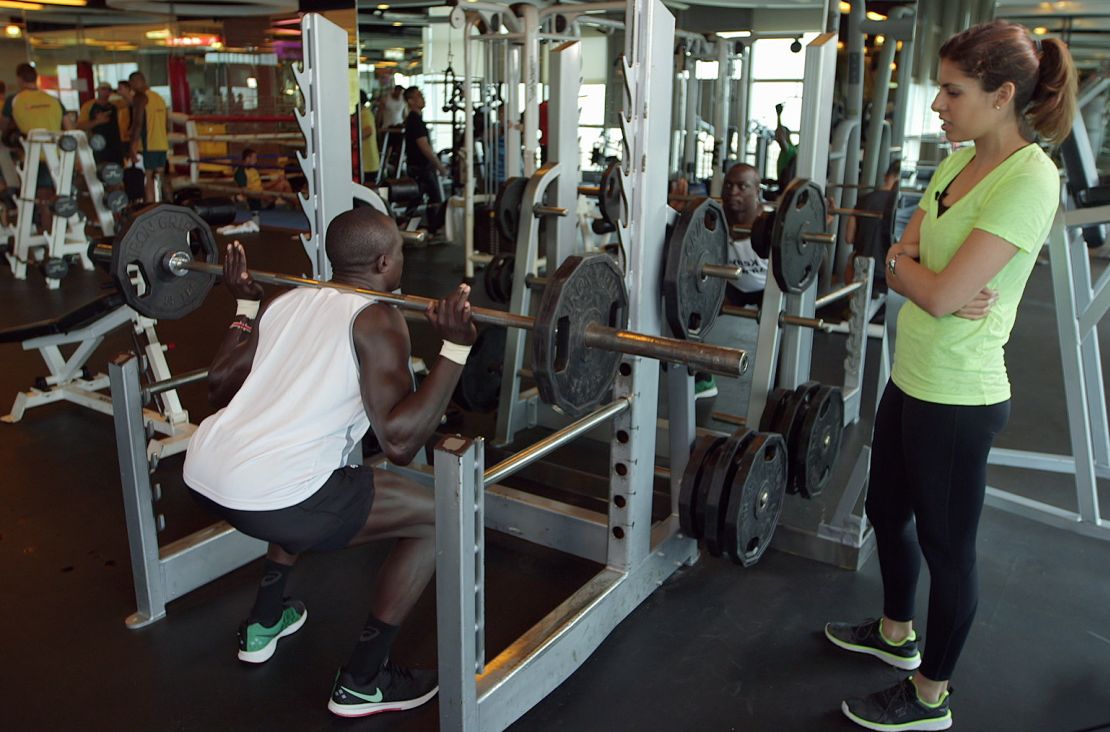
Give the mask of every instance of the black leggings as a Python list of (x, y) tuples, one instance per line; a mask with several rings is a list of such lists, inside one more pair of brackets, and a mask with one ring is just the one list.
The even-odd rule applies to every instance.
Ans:
[(884, 590), (884, 614), (891, 620), (905, 622), (914, 619), (914, 601), (922, 553), (928, 565), (931, 578), (925, 648), (921, 672), (928, 680), (949, 680), (969, 631), (979, 601), (975, 541), (985, 493), (987, 455), (996, 436), (1006, 424), (1010, 410), (1010, 401), (984, 406), (945, 405), (922, 401), (905, 394), (890, 381), (884, 392), (875, 419), (866, 513), (875, 530)]

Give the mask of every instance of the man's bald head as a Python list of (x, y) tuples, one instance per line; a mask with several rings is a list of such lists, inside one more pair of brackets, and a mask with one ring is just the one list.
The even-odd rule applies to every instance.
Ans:
[(762, 206), (760, 189), (761, 178), (756, 168), (746, 163), (736, 162), (727, 169), (722, 190), (722, 204), (731, 225), (750, 226), (758, 215)]
[(325, 243), (326, 253), (335, 270), (362, 269), (373, 266), (381, 256), (393, 256), (401, 247), (401, 237), (395, 222), (388, 216), (368, 206), (360, 206), (345, 212), (334, 218), (327, 228)]

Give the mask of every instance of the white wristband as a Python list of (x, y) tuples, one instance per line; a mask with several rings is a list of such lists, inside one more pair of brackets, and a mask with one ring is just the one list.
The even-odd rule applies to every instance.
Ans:
[(252, 320), (256, 318), (258, 312), (260, 307), (260, 301), (254, 300), (249, 300), (237, 299), (236, 301), (237, 305), (236, 316), (243, 315)]
[(459, 365), (465, 365), (471, 346), (458, 344), (448, 341), (444, 341), (439, 355)]

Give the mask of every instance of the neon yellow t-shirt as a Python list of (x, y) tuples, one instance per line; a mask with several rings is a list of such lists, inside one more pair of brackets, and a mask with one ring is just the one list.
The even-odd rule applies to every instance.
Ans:
[(1000, 294), (986, 319), (968, 320), (951, 315), (935, 318), (909, 300), (899, 313), (892, 381), (908, 395), (932, 403), (959, 405), (991, 405), (1011, 398), (1004, 354), (1023, 291), (1047, 236), (1059, 202), (1059, 174), (1055, 166), (1037, 144), (1030, 144), (1011, 155), (938, 218), (938, 195), (975, 156), (974, 146), (956, 151), (939, 165), (919, 205), (925, 211), (920, 238), (921, 263), (935, 273), (944, 269), (974, 228), (1010, 241), (1019, 251), (987, 285)]
[(12, 105), (12, 117), (20, 131), (25, 135), (34, 129), (43, 129), (56, 132), (61, 130), (61, 124), (64, 111), (59, 100), (43, 91), (36, 89), (29, 89), (18, 92), (14, 99)]

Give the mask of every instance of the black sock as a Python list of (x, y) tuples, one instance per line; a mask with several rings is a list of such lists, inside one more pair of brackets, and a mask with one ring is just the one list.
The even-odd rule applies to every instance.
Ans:
[(377, 674), (387, 657), (392, 643), (400, 627), (387, 624), (370, 615), (348, 662), (346, 670), (354, 676), (356, 681), (361, 684), (368, 682)]
[(259, 586), (254, 605), (251, 610), (249, 617), (267, 627), (272, 626), (280, 620), (283, 610), (283, 602), (287, 577), (292, 567), (266, 559), (263, 576)]

